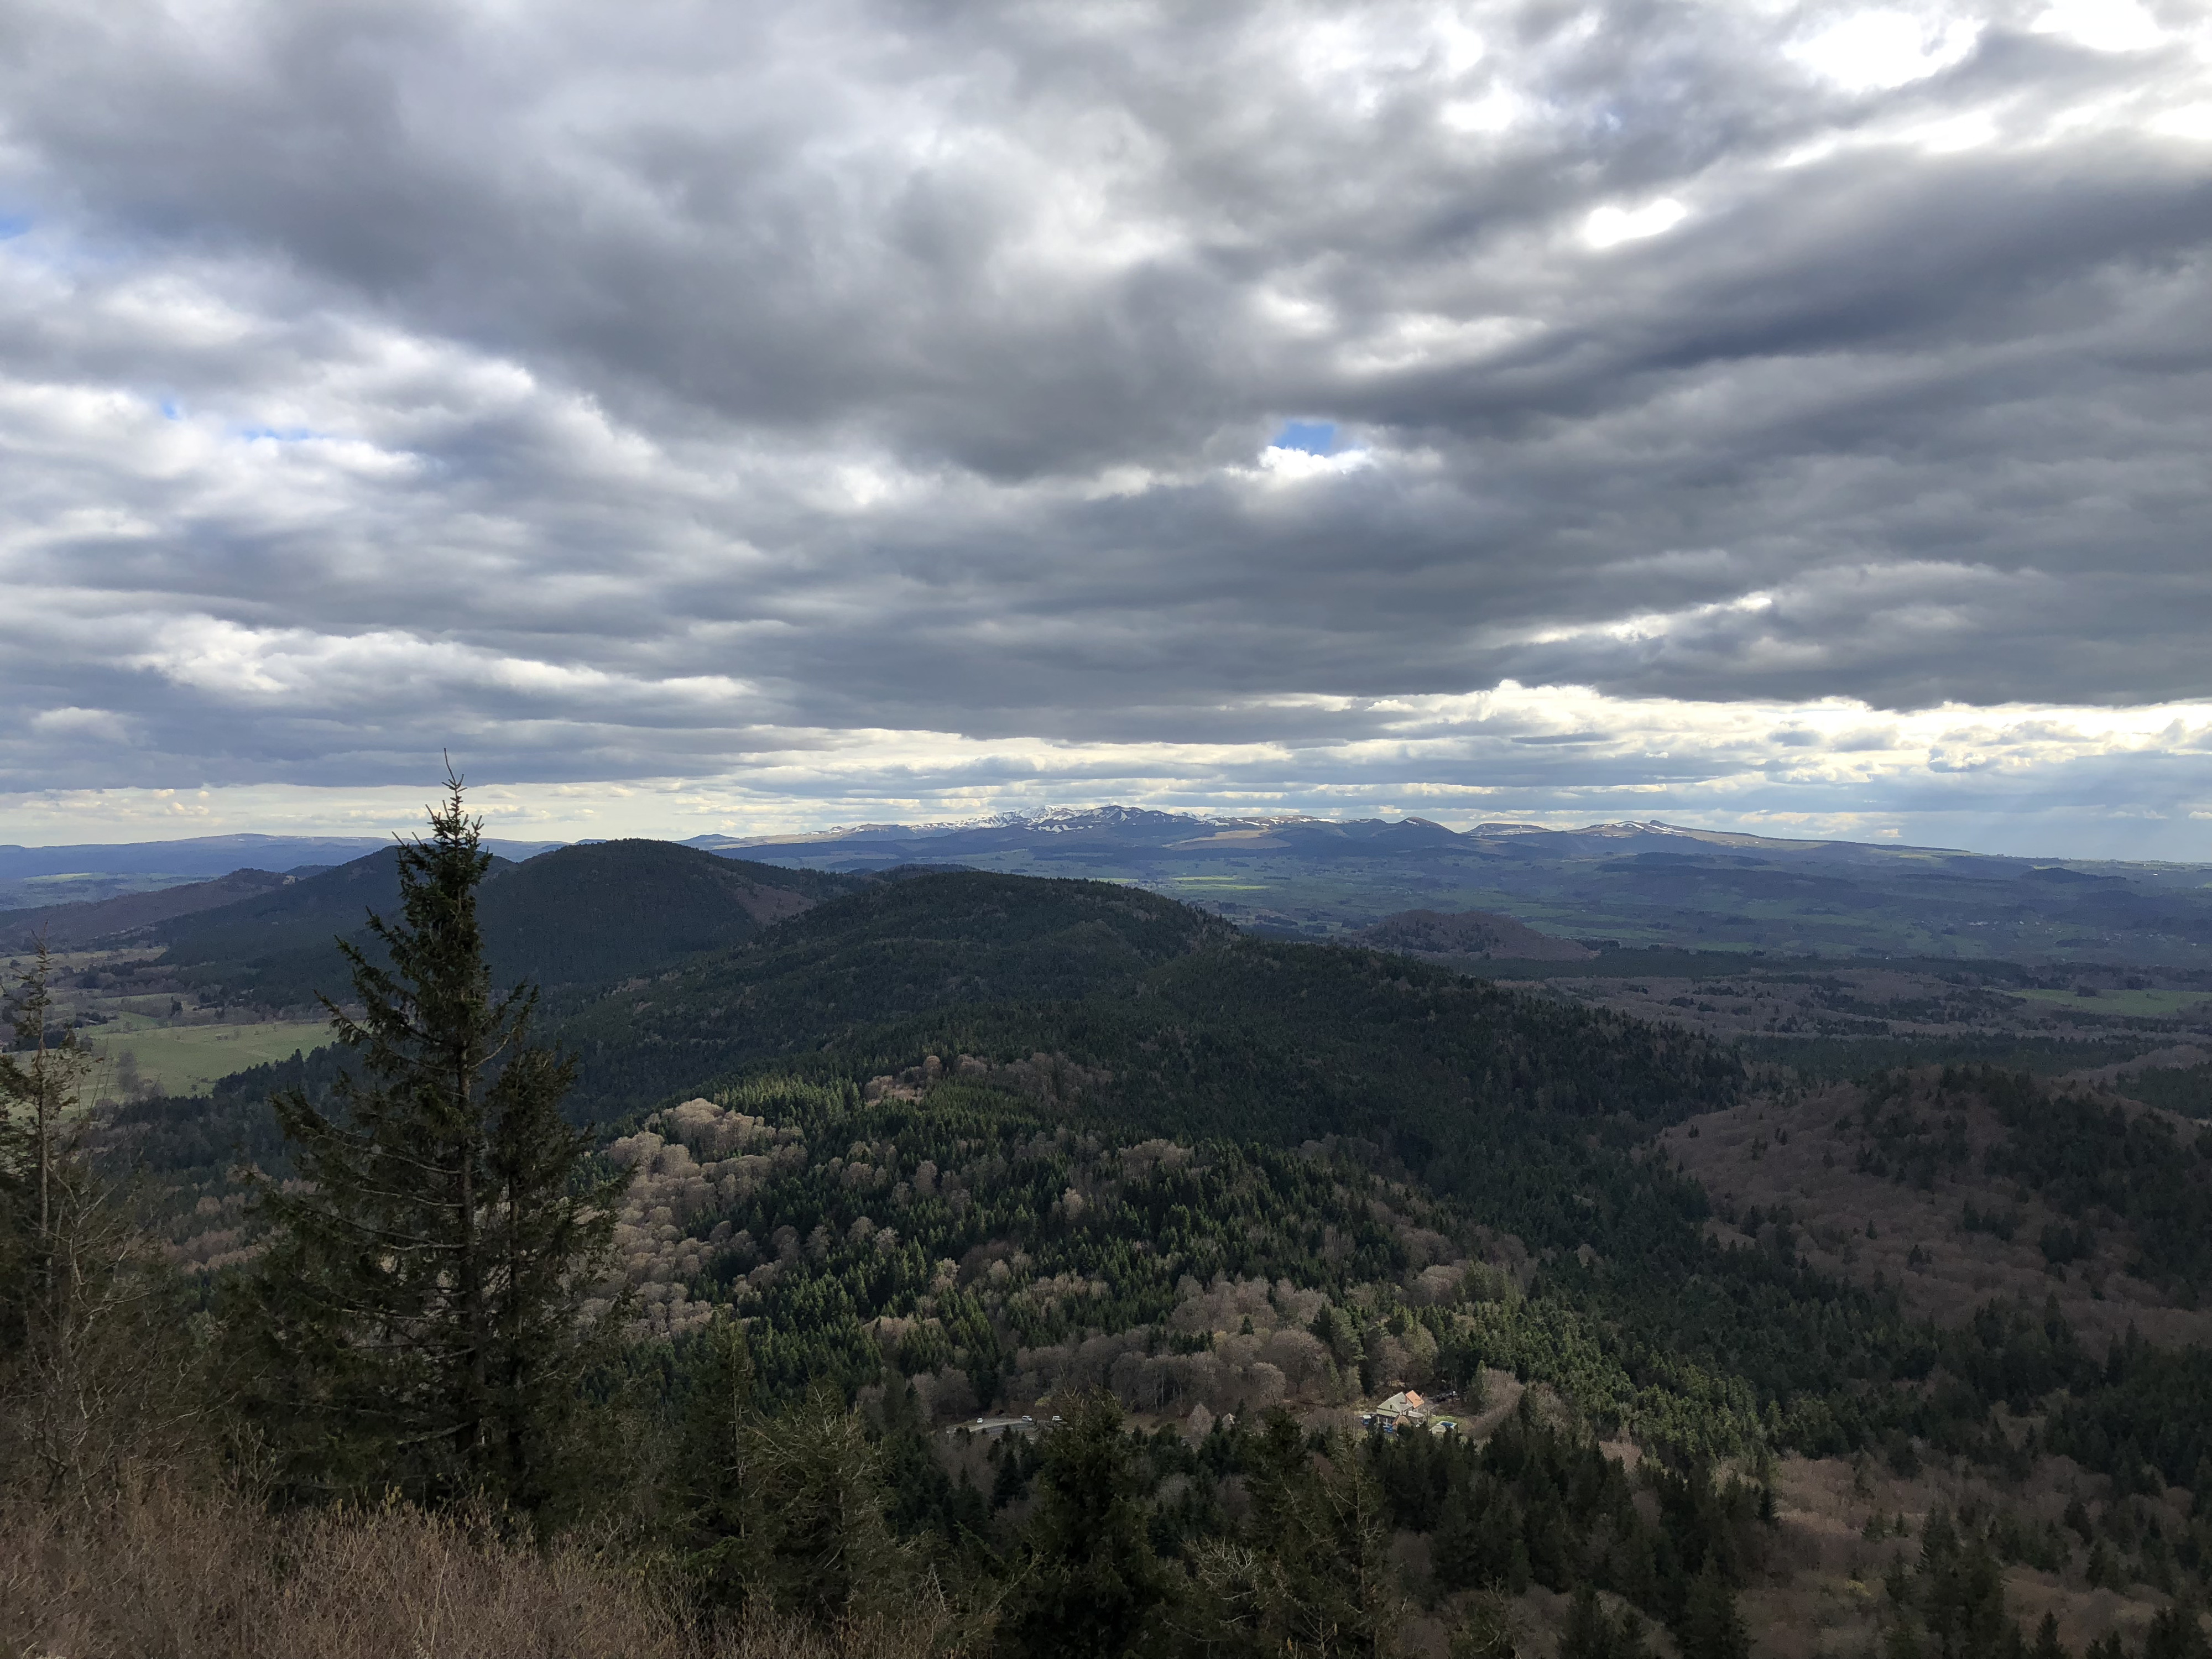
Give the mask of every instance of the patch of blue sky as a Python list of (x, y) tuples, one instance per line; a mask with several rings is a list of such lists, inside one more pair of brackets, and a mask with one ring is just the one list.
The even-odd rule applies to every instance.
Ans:
[(185, 411), (182, 405), (174, 398), (165, 397), (159, 400), (159, 410), (166, 420), (177, 421), (185, 418)]
[(272, 427), (240, 428), (235, 434), (240, 439), (248, 441), (264, 440), (280, 442), (297, 442), (327, 438), (333, 435), (327, 432), (306, 427), (279, 428)]
[(12, 214), (0, 211), (0, 241), (9, 240), (21, 237), (30, 230), (33, 222), (27, 215)]
[(1291, 420), (1285, 422), (1280, 431), (1271, 441), (1270, 447), (1299, 451), (1317, 455), (1329, 455), (1334, 447), (1338, 428), (1335, 422), (1326, 421)]

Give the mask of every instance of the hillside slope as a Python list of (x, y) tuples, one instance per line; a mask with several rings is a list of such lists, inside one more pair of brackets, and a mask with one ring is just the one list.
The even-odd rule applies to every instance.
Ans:
[(962, 873), (921, 876), (823, 906), (744, 947), (592, 1004), (552, 1031), (583, 1060), (575, 1110), (604, 1122), (771, 1066), (840, 1085), (877, 1077), (927, 1084), (927, 1057), (969, 1056), (987, 1078), (1121, 1134), (1252, 1138), (1281, 1146), (1350, 1136), (1540, 1245), (1571, 1250), (1585, 1242), (1631, 1258), (1692, 1249), (1698, 1211), (1692, 1197), (1629, 1167), (1623, 1153), (1653, 1127), (1733, 1099), (1742, 1073), (1727, 1053), (1685, 1031), (1567, 1006), (1406, 958), (1363, 950), (1249, 939), (1191, 908), (1113, 885)]
[(216, 879), (98, 899), (0, 912), (0, 949), (27, 949), (33, 939), (43, 937), (52, 949), (65, 950), (142, 933), (185, 916), (225, 907), (270, 893), (289, 884), (293, 878), (262, 870), (240, 868)]
[(1585, 961), (1595, 957), (1598, 953), (1571, 940), (1542, 933), (1506, 915), (1479, 911), (1448, 914), (1418, 908), (1389, 915), (1371, 927), (1351, 936), (1353, 941), (1377, 949), (1430, 957), (1556, 962)]
[[(516, 864), (497, 860), (481, 891), (480, 914), (494, 974), (504, 982), (526, 979), (546, 987), (600, 982), (661, 970), (684, 957), (742, 943), (774, 921), (862, 884), (857, 878), (730, 861), (665, 842), (625, 841), (560, 848)], [(310, 1004), (317, 993), (343, 994), (349, 982), (336, 938), (367, 945), (366, 914), (389, 914), (398, 906), (396, 852), (386, 849), (313, 877), (149, 930), (167, 948), (167, 963), (193, 983), (220, 984), (233, 995), (280, 1006)]]
[(1893, 1285), (1908, 1310), (1952, 1325), (1995, 1295), (2056, 1306), (2099, 1349), (2133, 1328), (2157, 1343), (2212, 1343), (2212, 1127), (2106, 1091), (1983, 1067), (1924, 1067), (1729, 1107), (1661, 1132), (1659, 1147), (1705, 1187), (1717, 1208), (1710, 1230), (1723, 1243), (1796, 1249), (1822, 1271), (1850, 1281)]
[(861, 885), (855, 878), (712, 859), (667, 842), (628, 840), (557, 849), (509, 868), (482, 890), (482, 917), (495, 970), (548, 986), (594, 982), (660, 970), (681, 957), (741, 944), (767, 927)]
[(608, 998), (579, 1012), (561, 1034), (586, 1056), (585, 1091), (619, 1109), (640, 1108), (713, 1075), (754, 1061), (848, 1040), (869, 1029), (947, 1007), (1076, 1000), (1108, 991), (1127, 992), (1149, 969), (1207, 945), (1224, 946), (1237, 937), (1229, 926), (1184, 906), (1110, 884), (1007, 878), (961, 871), (886, 883), (822, 905), (765, 934), (748, 947), (678, 969), (650, 988)]

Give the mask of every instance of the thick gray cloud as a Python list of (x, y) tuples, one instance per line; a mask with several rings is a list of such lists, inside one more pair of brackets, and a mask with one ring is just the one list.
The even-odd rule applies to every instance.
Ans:
[[(848, 799), (992, 799), (1006, 790), (1358, 803), (1421, 787), (1500, 791), (1564, 811), (1641, 789), (1720, 811), (1971, 811), (1937, 717), (2007, 734), (2004, 766), (2063, 803), (2112, 805), (2167, 821), (2212, 805), (2203, 427), (2212, 372), (2202, 312), (2212, 225), (2212, 22), (2186, 0), (1882, 4), (953, 5), (1, 4), (0, 469), (0, 682), (23, 716), (0, 740), (0, 792), (380, 783), (416, 779), (441, 744), (519, 786), (690, 779), (803, 815)], [(1334, 428), (1332, 457), (1270, 446), (1289, 421)], [(1911, 740), (1883, 750), (1863, 735), (1893, 714)]]

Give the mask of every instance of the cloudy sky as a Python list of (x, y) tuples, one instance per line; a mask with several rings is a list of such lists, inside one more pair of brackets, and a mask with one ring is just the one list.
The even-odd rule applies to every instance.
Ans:
[(2200, 0), (1247, 4), (447, 0), (0, 0), (0, 839), (38, 842), (391, 826), (414, 813), (449, 748), (505, 835), (743, 832), (1081, 802), (1571, 823), (1626, 817), (2045, 853), (2212, 859), (2212, 9)]

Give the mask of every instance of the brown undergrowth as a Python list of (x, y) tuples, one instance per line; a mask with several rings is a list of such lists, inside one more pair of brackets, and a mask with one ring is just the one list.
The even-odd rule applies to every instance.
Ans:
[(615, 1653), (634, 1659), (838, 1659), (861, 1654), (901, 1659), (951, 1654), (950, 1620), (924, 1606), (897, 1625), (830, 1631), (765, 1617), (711, 1630), (689, 1616), (679, 1598), (631, 1557), (577, 1537), (541, 1547), (506, 1536), (483, 1518), (433, 1514), (402, 1504), (278, 1516), (236, 1494), (191, 1494), (158, 1486), (73, 1507), (14, 1503), (0, 1508), (0, 1659), (602, 1659)]

